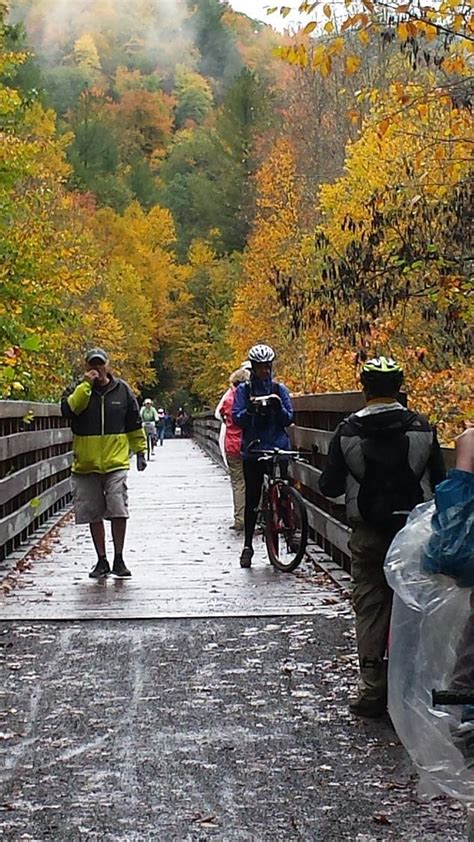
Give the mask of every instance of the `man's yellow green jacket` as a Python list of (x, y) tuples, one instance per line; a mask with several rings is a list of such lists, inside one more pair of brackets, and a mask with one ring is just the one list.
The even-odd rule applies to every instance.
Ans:
[(129, 453), (146, 452), (146, 439), (142, 427), (137, 400), (126, 382), (109, 374), (109, 384), (104, 388), (83, 380), (74, 390), (66, 390), (61, 401), (61, 408), (63, 416), (70, 420), (73, 433), (73, 447), (74, 459), (72, 469), (75, 474), (104, 473), (130, 468)]

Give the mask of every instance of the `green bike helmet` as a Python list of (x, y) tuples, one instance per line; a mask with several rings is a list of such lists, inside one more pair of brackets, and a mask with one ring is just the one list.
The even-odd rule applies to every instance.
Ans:
[(361, 384), (372, 393), (382, 395), (396, 393), (400, 388), (403, 381), (403, 369), (394, 359), (382, 356), (368, 361), (363, 365), (360, 376)]

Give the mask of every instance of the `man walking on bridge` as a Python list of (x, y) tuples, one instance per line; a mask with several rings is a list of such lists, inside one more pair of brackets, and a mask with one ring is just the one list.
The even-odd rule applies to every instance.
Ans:
[[(123, 561), (123, 551), (128, 513), (127, 476), (130, 450), (137, 453), (137, 467), (140, 472), (146, 468), (146, 441), (142, 426), (137, 400), (126, 382), (113, 376), (108, 369), (108, 356), (102, 348), (94, 348), (85, 355), (86, 369), (83, 381), (73, 390), (66, 390), (62, 397), (61, 408), (63, 416), (72, 421), (74, 459), (72, 469), (72, 477), (76, 524), (89, 524), (98, 559), (89, 576), (98, 579), (111, 573), (120, 578), (131, 577), (130, 572)], [(114, 547), (114, 560), (111, 572), (106, 556), (104, 518), (110, 520)]]
[(404, 525), (407, 515), (418, 503), (431, 498), (435, 485), (444, 479), (445, 469), (435, 430), (424, 417), (407, 409), (397, 400), (403, 379), (403, 370), (394, 360), (382, 357), (368, 361), (362, 368), (361, 381), (368, 405), (340, 423), (331, 442), (326, 466), (319, 480), (321, 493), (332, 498), (345, 494), (347, 516), (352, 529), (349, 545), (352, 557), (353, 603), (356, 616), (356, 632), (360, 669), (360, 694), (349, 706), (354, 716), (379, 717), (385, 712), (387, 703), (387, 664), (385, 660), (393, 594), (385, 579), (383, 568), (385, 556), (396, 532)]

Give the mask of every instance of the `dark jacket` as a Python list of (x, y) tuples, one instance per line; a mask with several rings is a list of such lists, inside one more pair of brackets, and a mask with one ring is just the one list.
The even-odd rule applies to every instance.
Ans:
[(409, 410), (398, 403), (372, 402), (368, 406), (356, 413), (350, 415), (339, 424), (330, 445), (326, 465), (319, 481), (319, 488), (325, 496), (335, 498), (345, 493), (345, 500), (347, 515), (350, 522), (361, 522), (362, 518), (358, 504), (358, 496), (365, 469), (365, 463), (362, 447), (363, 440), (372, 434), (376, 433), (381, 448), (390, 448), (390, 438), (405, 433), (409, 439), (408, 452), (408, 465), (419, 480), (420, 500), (428, 500), (432, 498), (435, 486), (445, 478), (445, 467), (435, 429), (424, 416)]
[[(293, 421), (293, 410), (289, 391), (284, 385), (270, 380), (260, 380), (252, 375), (250, 383), (240, 383), (236, 389), (232, 412), (233, 422), (243, 430), (242, 445), (242, 458), (252, 458), (252, 450), (256, 451), (277, 448), (290, 450), (290, 442), (286, 429)], [(273, 393), (278, 394), (282, 401), (271, 401), (268, 407), (262, 412), (251, 402), (250, 397), (269, 395)]]
[(70, 420), (73, 433), (73, 445), (74, 459), (72, 473), (85, 474), (96, 472), (105, 473), (129, 468), (129, 451), (144, 452), (146, 448), (146, 441), (142, 427), (137, 400), (126, 382), (110, 375), (110, 382), (105, 392), (94, 387), (87, 381), (83, 381), (73, 389), (65, 390), (61, 400), (61, 410), (64, 417)]

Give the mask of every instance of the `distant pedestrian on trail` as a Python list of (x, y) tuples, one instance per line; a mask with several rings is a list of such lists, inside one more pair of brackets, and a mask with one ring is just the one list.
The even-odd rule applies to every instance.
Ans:
[(175, 429), (175, 420), (173, 416), (168, 412), (167, 412), (165, 416), (165, 439), (169, 439), (174, 437)]
[(157, 436), (156, 425), (158, 418), (158, 413), (151, 399), (147, 397), (144, 401), (140, 411), (140, 416), (143, 426), (144, 432), (146, 437), (150, 436), (151, 444), (151, 455), (154, 455), (154, 449), (157, 442)]
[(250, 371), (241, 368), (233, 372), (229, 378), (230, 387), (221, 398), (215, 412), (216, 419), (223, 421), (224, 433), (222, 444), (223, 457), (229, 471), (233, 496), (234, 521), (230, 528), (242, 533), (244, 526), (245, 486), (241, 449), (242, 445), (242, 429), (233, 420), (232, 413), (237, 386), (241, 383), (248, 382), (250, 375)]
[(187, 437), (188, 433), (189, 423), (189, 417), (183, 408), (180, 407), (176, 415), (175, 431), (178, 427), (180, 431), (180, 437)]
[(352, 557), (353, 601), (356, 617), (356, 632), (360, 670), (360, 693), (348, 706), (354, 715), (376, 717), (385, 713), (387, 702), (387, 670), (386, 653), (393, 593), (384, 576), (383, 565), (386, 553), (396, 532), (404, 525), (407, 515), (418, 503), (431, 498), (435, 485), (445, 478), (445, 469), (435, 430), (424, 417), (406, 408), (397, 400), (403, 379), (403, 369), (393, 359), (382, 357), (368, 361), (362, 368), (361, 381), (368, 405), (340, 423), (331, 442), (326, 466), (319, 480), (321, 493), (332, 498), (345, 494), (347, 516), (352, 529), (349, 545)]
[[(244, 546), (240, 559), (240, 566), (249, 569), (253, 555), (253, 540), (266, 463), (259, 461), (259, 452), (276, 448), (290, 450), (290, 442), (286, 429), (293, 421), (293, 409), (288, 389), (283, 384), (275, 382), (272, 378), (272, 367), (276, 352), (269, 346), (264, 344), (258, 344), (249, 349), (248, 358), (251, 364), (250, 380), (239, 385), (236, 390), (232, 412), (233, 422), (243, 430), (242, 448), (243, 466), (245, 483)], [(264, 397), (269, 399), (265, 401), (260, 400)]]
[[(126, 382), (113, 376), (108, 369), (108, 356), (102, 348), (95, 348), (86, 353), (86, 369), (83, 380), (75, 389), (66, 390), (62, 397), (61, 408), (63, 416), (72, 422), (74, 459), (72, 469), (74, 505), (77, 524), (89, 524), (98, 559), (89, 576), (93, 578), (105, 577), (111, 573), (120, 578), (131, 577), (130, 572), (122, 559), (128, 512), (127, 476), (130, 451), (137, 453), (137, 467), (140, 472), (146, 468), (146, 442), (136, 398)], [(114, 560), (111, 572), (106, 553), (104, 519), (110, 520), (114, 547)]]
[(157, 413), (156, 428), (157, 437), (160, 443), (160, 446), (163, 446), (163, 442), (165, 437), (166, 414), (163, 408), (159, 408)]

